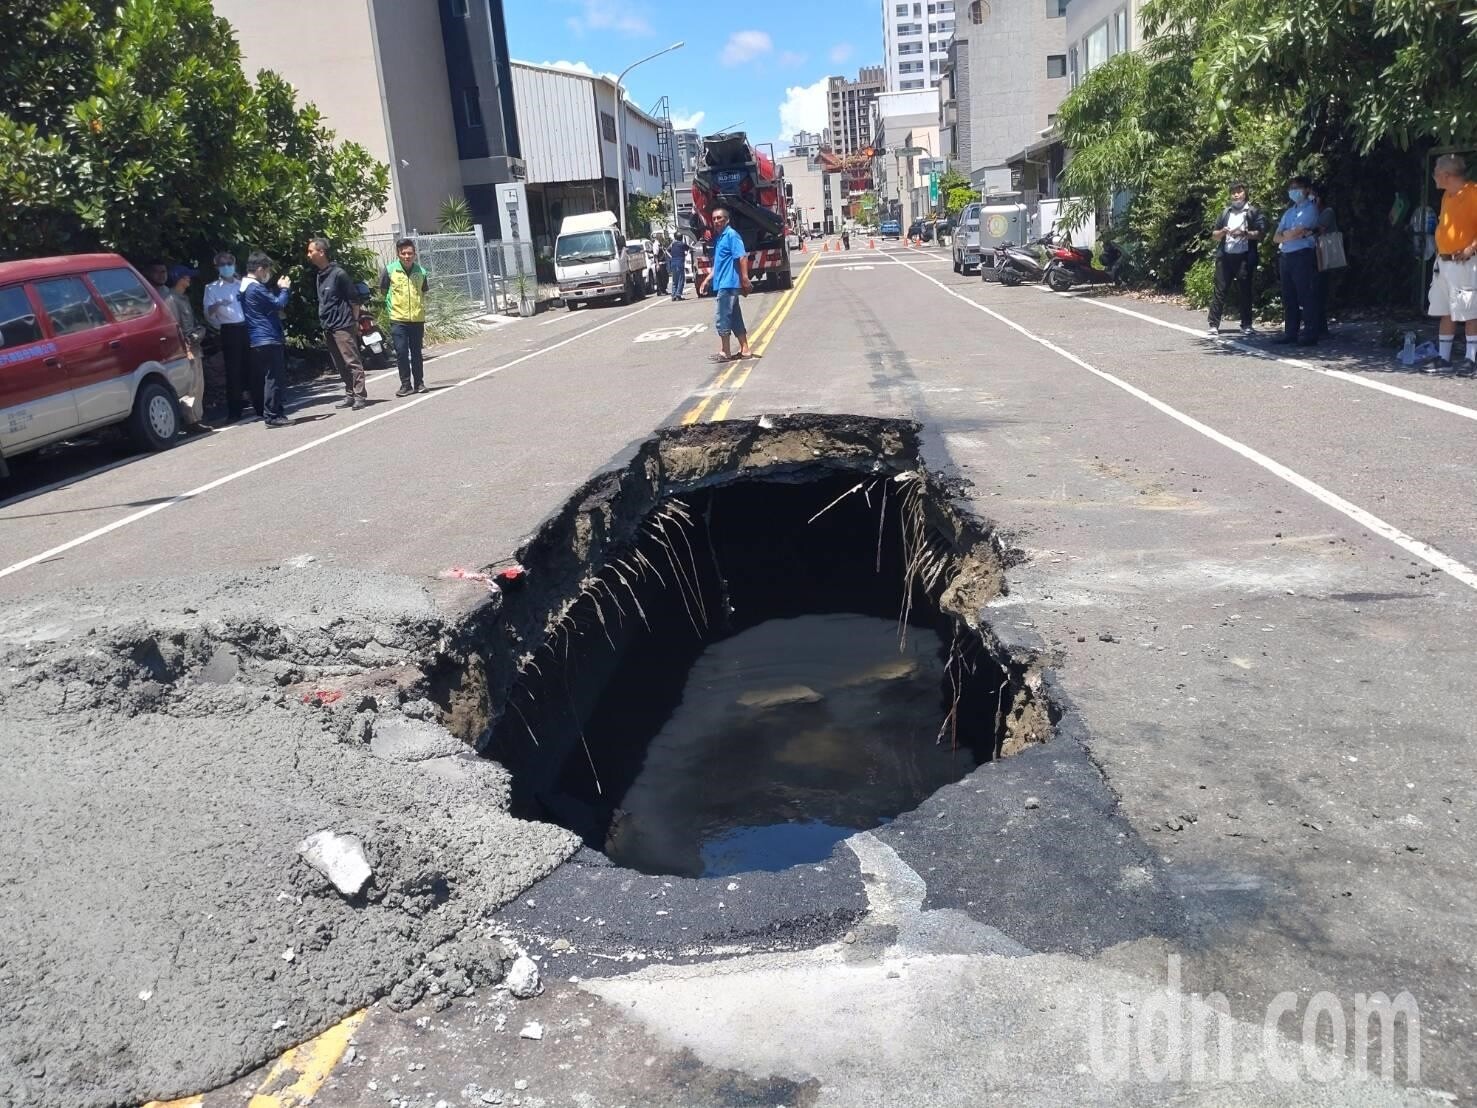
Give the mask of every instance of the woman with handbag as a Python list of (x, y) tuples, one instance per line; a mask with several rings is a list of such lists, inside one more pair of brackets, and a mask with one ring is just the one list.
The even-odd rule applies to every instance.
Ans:
[[(1319, 321), (1319, 329), (1315, 337), (1327, 337), (1333, 278), (1344, 265), (1342, 237), (1337, 221), (1336, 212), (1328, 202), (1326, 186), (1319, 182), (1312, 187), (1311, 194), (1319, 209), (1317, 229), (1318, 241), (1317, 253), (1319, 265), (1315, 288), (1317, 303), (1316, 317)], [(1337, 248), (1335, 249), (1333, 236), (1337, 236)]]

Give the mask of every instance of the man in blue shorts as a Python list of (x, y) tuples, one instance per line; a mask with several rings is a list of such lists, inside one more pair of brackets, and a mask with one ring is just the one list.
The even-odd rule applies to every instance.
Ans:
[(746, 250), (741, 236), (730, 226), (729, 212), (719, 207), (713, 214), (713, 221), (718, 233), (713, 246), (713, 266), (699, 288), (699, 295), (705, 294), (710, 284), (717, 296), (715, 328), (720, 338), (721, 353), (712, 357), (716, 361), (731, 361), (736, 356), (731, 353), (730, 336), (736, 336), (739, 343), (739, 358), (750, 357), (748, 337), (739, 302), (740, 295), (748, 295), (752, 288), (749, 276)]

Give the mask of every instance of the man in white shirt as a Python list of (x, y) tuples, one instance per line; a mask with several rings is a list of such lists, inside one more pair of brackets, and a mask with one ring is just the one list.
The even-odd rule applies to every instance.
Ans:
[(1209, 334), (1213, 337), (1218, 334), (1227, 291), (1233, 283), (1238, 287), (1241, 313), (1241, 331), (1244, 336), (1253, 334), (1254, 294), (1253, 284), (1258, 255), (1258, 243), (1266, 233), (1266, 220), (1259, 208), (1250, 202), (1246, 185), (1235, 181), (1229, 188), (1229, 203), (1219, 217), (1212, 232), (1212, 238), (1216, 241), (1214, 290), (1208, 316)]
[(226, 398), (228, 421), (234, 422), (243, 416), (243, 393), (247, 384), (250, 347), (241, 300), (241, 279), (237, 274), (235, 256), (229, 252), (221, 252), (214, 258), (219, 278), (206, 286), (203, 299), (206, 322), (219, 336), (226, 377)]

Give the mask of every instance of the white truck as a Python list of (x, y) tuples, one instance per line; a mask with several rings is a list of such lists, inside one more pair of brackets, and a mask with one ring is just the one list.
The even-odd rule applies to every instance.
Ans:
[(604, 211), (565, 217), (562, 222), (555, 249), (555, 273), (561, 298), (571, 311), (580, 303), (611, 299), (626, 303), (645, 297), (647, 281), (645, 252), (629, 252), (615, 213)]

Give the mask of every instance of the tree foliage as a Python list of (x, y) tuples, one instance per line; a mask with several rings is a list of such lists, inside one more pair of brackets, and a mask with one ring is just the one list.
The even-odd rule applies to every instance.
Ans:
[(300, 262), (306, 238), (319, 233), (340, 245), (359, 239), (366, 220), (385, 206), (388, 171), (357, 144), (336, 141), (313, 105), (298, 106), (293, 88), (270, 71), (247, 80), (229, 23), (215, 16), (209, 0), (8, 0), (5, 33), (9, 40), (0, 53), (0, 209), (0, 258), (107, 249), (140, 261), (155, 257), (207, 263), (219, 249), (262, 249), (289, 266)]
[(951, 168), (942, 175), (939, 182), (939, 193), (944, 199), (945, 213), (951, 217), (957, 216), (965, 206), (978, 198), (979, 190), (973, 187), (965, 175)]
[[(1282, 186), (1288, 173), (1301, 172), (1325, 182), (1344, 231), (1352, 231), (1351, 266), (1384, 279), (1345, 284), (1372, 297), (1406, 296), (1410, 282), (1389, 280), (1389, 273), (1414, 273), (1409, 234), (1386, 219), (1397, 192), (1418, 203), (1425, 174), (1425, 152), (1438, 144), (1477, 146), (1477, 0), (1147, 0), (1141, 12), (1147, 43), (1136, 53), (1118, 55), (1092, 71), (1063, 104), (1057, 122), (1072, 156), (1064, 174), (1064, 192), (1083, 199), (1068, 215), (1079, 220), (1093, 209), (1113, 211), (1114, 233), (1124, 241), (1139, 271), (1164, 286), (1177, 286), (1210, 252), (1209, 229), (1222, 207), (1228, 182), (1241, 179), (1274, 219), (1285, 203)], [(1263, 284), (1270, 284), (1271, 266), (1263, 266)], [(1203, 282), (1204, 264), (1191, 285)]]

